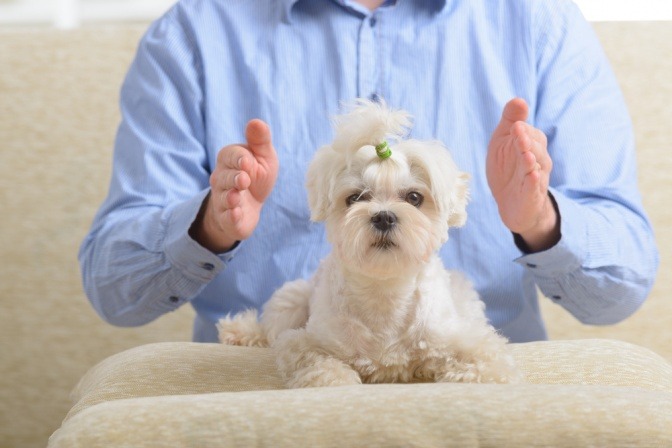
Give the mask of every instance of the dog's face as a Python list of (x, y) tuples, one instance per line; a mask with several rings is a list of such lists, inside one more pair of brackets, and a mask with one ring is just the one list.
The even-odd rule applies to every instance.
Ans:
[(350, 154), (335, 151), (330, 145), (319, 150), (308, 170), (307, 183), (311, 218), (316, 221), (325, 221), (328, 237), (342, 265), (368, 276), (379, 278), (390, 278), (411, 273), (424, 263), (448, 239), (448, 227), (463, 225), (466, 219), (467, 187), (467, 175), (458, 170), (447, 150), (440, 143), (405, 140), (391, 146), (392, 156), (386, 159), (379, 159), (373, 146), (367, 144)]

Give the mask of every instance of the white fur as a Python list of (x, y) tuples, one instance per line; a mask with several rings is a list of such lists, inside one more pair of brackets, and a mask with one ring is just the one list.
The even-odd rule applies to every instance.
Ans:
[[(299, 280), (287, 283), (274, 294), (264, 307), (260, 322), (255, 311), (248, 311), (219, 321), (220, 340), (227, 344), (271, 346), (276, 351), (278, 367), (289, 387), (331, 386), (362, 383), (428, 381), (493, 382), (501, 383), (519, 381), (519, 376), (504, 340), (487, 321), (482, 302), (469, 282), (460, 273), (446, 270), (436, 252), (447, 241), (449, 227), (463, 225), (466, 219), (467, 176), (458, 170), (448, 152), (440, 143), (402, 140), (391, 146), (392, 158), (380, 160), (372, 147), (382, 138), (399, 137), (410, 122), (407, 114), (371, 102), (359, 102), (353, 111), (337, 120), (335, 145), (319, 149), (308, 170), (307, 185), (312, 219), (326, 222), (327, 235), (334, 249), (309, 281)], [(379, 212), (393, 213), (397, 217), (395, 226), (383, 231), (375, 227), (371, 218)], [(419, 208), (407, 201), (409, 191), (425, 196)], [(349, 205), (346, 198), (361, 193), (360, 200)]]
[(333, 150), (348, 157), (366, 145), (376, 145), (387, 139), (395, 141), (404, 137), (411, 124), (410, 115), (404, 111), (388, 109), (383, 101), (378, 103), (368, 100), (360, 99), (354, 104), (354, 108), (348, 113), (335, 117), (333, 121), (335, 136), (331, 146)]

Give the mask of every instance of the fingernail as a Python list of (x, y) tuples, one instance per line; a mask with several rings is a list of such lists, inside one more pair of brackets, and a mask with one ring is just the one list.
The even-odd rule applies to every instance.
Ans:
[(235, 166), (239, 169), (241, 168), (243, 157), (240, 157), (237, 161), (237, 166)]

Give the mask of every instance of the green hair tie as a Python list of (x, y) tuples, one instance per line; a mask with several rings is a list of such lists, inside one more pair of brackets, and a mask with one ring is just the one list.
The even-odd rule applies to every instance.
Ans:
[(377, 154), (380, 159), (386, 159), (390, 157), (392, 153), (386, 141), (383, 141), (383, 142), (375, 146), (375, 149)]

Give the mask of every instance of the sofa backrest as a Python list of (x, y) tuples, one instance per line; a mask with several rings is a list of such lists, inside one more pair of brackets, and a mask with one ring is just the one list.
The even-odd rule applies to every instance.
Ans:
[(68, 395), (76, 382), (93, 364), (113, 353), (151, 341), (190, 340), (192, 311), (187, 307), (144, 328), (122, 330), (103, 323), (89, 305), (82, 291), (77, 260), (78, 247), (90, 224), (94, 213), (106, 193), (110, 172), (113, 138), (119, 118), (117, 97), (122, 78), (130, 62), (145, 25), (59, 31), (44, 29), (0, 29), (0, 187), (2, 219), (0, 233), (0, 362), (0, 447), (43, 447), (69, 406)]

